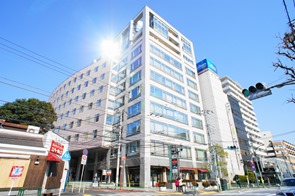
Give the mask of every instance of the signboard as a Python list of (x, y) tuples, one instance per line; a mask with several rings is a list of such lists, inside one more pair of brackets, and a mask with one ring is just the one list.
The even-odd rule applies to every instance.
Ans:
[(207, 59), (205, 59), (197, 63), (197, 71), (199, 75), (203, 72), (207, 70), (211, 70), (213, 72), (217, 74), (217, 69), (215, 65), (210, 61)]
[(85, 155), (82, 155), (81, 162), (82, 165), (86, 165), (87, 159), (87, 155), (83, 154)]
[(107, 176), (111, 176), (112, 173), (111, 170), (107, 170)]
[(62, 156), (62, 160), (66, 161), (70, 161), (71, 160), (71, 156), (69, 152), (70, 151), (66, 151), (64, 155)]
[(83, 155), (88, 155), (88, 150), (86, 149), (83, 150)]
[(62, 156), (64, 147), (63, 145), (59, 143), (54, 141), (53, 139), (51, 144), (50, 151), (51, 152), (55, 154), (59, 154), (57, 155)]
[(102, 170), (102, 174), (103, 176), (107, 175), (107, 170)]
[(9, 176), (9, 177), (14, 178), (16, 178), (21, 177), (24, 169), (24, 166), (12, 166)]

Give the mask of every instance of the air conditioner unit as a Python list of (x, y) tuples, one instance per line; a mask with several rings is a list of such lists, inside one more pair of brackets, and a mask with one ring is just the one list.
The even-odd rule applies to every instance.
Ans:
[(38, 134), (40, 130), (40, 127), (29, 125), (27, 129), (27, 132), (32, 133)]

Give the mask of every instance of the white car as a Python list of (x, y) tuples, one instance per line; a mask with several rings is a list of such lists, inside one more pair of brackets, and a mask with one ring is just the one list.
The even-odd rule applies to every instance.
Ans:
[(278, 191), (276, 192), (276, 196), (295, 196), (295, 178), (288, 178), (284, 179), (279, 187)]

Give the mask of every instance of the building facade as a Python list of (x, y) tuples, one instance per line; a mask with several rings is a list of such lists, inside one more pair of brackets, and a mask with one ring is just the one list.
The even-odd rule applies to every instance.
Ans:
[(238, 83), (234, 81), (229, 77), (225, 76), (225, 77), (220, 78), (222, 85), (223, 91), (228, 95), (234, 119), (238, 137), (239, 142), (241, 149), (241, 153), (243, 160), (245, 164), (245, 171), (252, 170), (250, 161), (253, 160), (255, 163), (255, 168), (256, 175), (262, 177), (262, 164), (261, 159), (266, 156), (265, 147), (264, 142), (262, 138), (252, 103), (249, 99), (244, 97), (241, 92), (242, 92), (242, 87)]
[[(207, 59), (205, 59), (197, 63), (197, 67), (199, 80), (200, 84), (200, 89), (202, 96), (203, 104), (208, 126), (209, 138), (209, 143), (218, 144), (228, 153), (228, 157), (225, 161), (227, 165), (228, 176), (220, 176), (224, 178), (228, 177), (231, 181), (235, 175), (244, 175), (244, 168), (240, 151), (239, 143), (236, 131), (235, 122), (234, 122), (231, 110), (227, 96), (223, 91), (222, 87), (217, 71), (216, 66), (212, 62)], [(231, 147), (236, 147), (235, 149), (231, 149)]]
[[(183, 178), (189, 178), (197, 173), (201, 179), (205, 170), (202, 164), (207, 161), (207, 147), (208, 141), (205, 127), (204, 118), (200, 113), (202, 106), (202, 102), (197, 75), (193, 45), (187, 38), (149, 8), (145, 7), (137, 16), (132, 19), (115, 40), (117, 47), (121, 49), (118, 57), (111, 59), (103, 56), (88, 66), (74, 74), (59, 85), (51, 95), (50, 100), (59, 116), (56, 124), (56, 132), (69, 140), (72, 158), (76, 154), (76, 160), (71, 161), (71, 172), (73, 180), (78, 180), (80, 175), (80, 159), (83, 149), (87, 148), (89, 152), (85, 173), (86, 178), (90, 179), (97, 175), (100, 181), (117, 181), (119, 171), (123, 182), (130, 186), (135, 185), (143, 187), (152, 187), (157, 182), (171, 180), (172, 167), (170, 159), (171, 152), (171, 146), (179, 149), (178, 169)], [(120, 165), (121, 170), (117, 170)]]

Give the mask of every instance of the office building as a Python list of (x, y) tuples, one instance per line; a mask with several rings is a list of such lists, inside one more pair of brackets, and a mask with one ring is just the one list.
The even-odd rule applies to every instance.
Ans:
[[(218, 144), (228, 153), (227, 164), (227, 168), (229, 179), (233, 179), (235, 175), (244, 175), (244, 168), (240, 151), (239, 143), (236, 131), (235, 123), (233, 117), (229, 103), (228, 97), (223, 91), (222, 87), (221, 82), (217, 73), (217, 68), (209, 59), (205, 59), (197, 63), (198, 76), (200, 84), (200, 89), (202, 96), (203, 103), (206, 119), (208, 125), (209, 139), (209, 143)], [(236, 147), (231, 150), (231, 146)]]
[(119, 172), (123, 185), (132, 186), (150, 187), (161, 181), (167, 181), (171, 178), (172, 168), (170, 157), (172, 146), (179, 154), (177, 165), (183, 178), (190, 178), (195, 174), (200, 179), (204, 178), (207, 171), (203, 164), (207, 159), (208, 140), (204, 120), (204, 116), (200, 115), (202, 108), (202, 102), (195, 63), (194, 49), (192, 42), (147, 6), (143, 8), (129, 23), (115, 39), (115, 43), (120, 50), (120, 54), (116, 57), (111, 57), (102, 56), (86, 67), (71, 76), (61, 83), (51, 95), (50, 100), (59, 116), (56, 124), (56, 132), (68, 139), (72, 156), (70, 178), (72, 180), (79, 180), (81, 175), (81, 158), (84, 148), (87, 152), (87, 166), (84, 173), (86, 181), (96, 178), (100, 181), (117, 181)]

